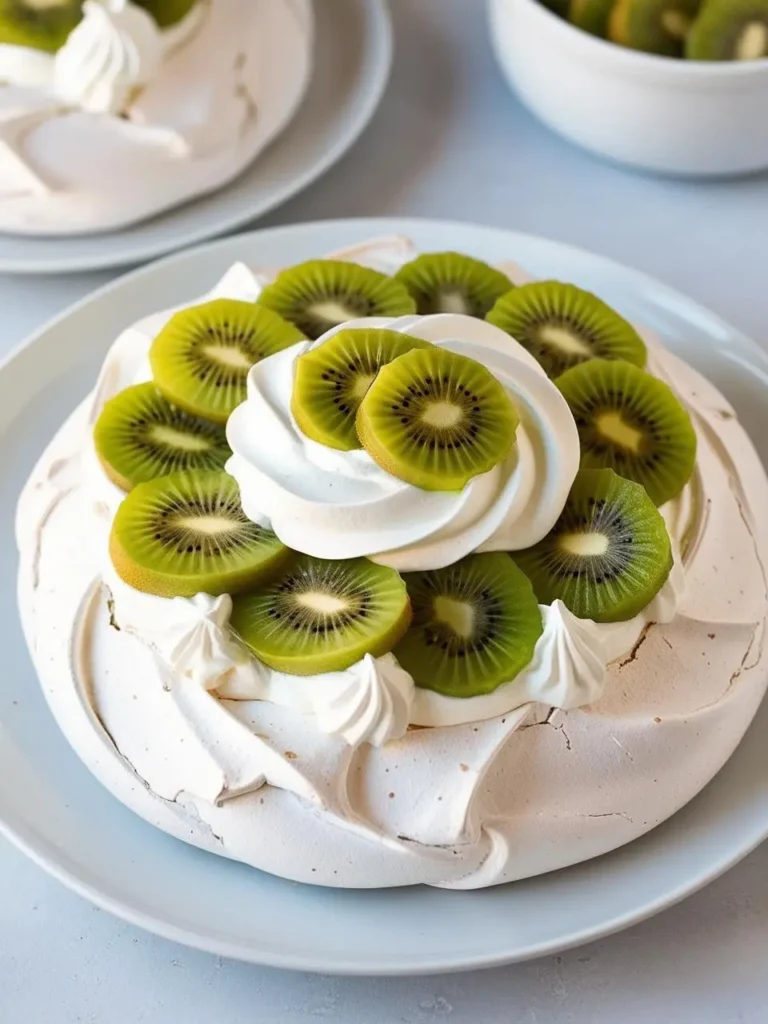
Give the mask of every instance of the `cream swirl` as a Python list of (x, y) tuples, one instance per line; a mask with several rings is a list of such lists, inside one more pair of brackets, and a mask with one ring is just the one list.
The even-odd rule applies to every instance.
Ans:
[[(270, 524), (282, 541), (292, 548), (317, 557), (334, 558), (365, 556), (402, 571), (429, 570), (449, 565), (475, 550), (518, 550), (534, 544), (549, 532), (560, 514), (578, 468), (579, 444), (574, 420), (561, 395), (526, 350), (501, 331), (483, 321), (461, 315), (443, 314), (431, 316), (351, 321), (343, 326), (377, 325), (418, 337), (471, 357), (486, 366), (506, 388), (521, 417), (516, 444), (509, 456), (491, 471), (473, 479), (461, 492), (429, 492), (397, 479), (378, 466), (364, 450), (340, 452), (311, 441), (299, 429), (290, 411), (295, 360), (313, 344), (302, 342), (255, 365), (248, 378), (248, 398), (230, 417), (226, 431), (233, 454), (226, 468), (240, 484), (244, 512), (255, 521)], [(322, 344), (333, 331), (314, 344)]]
[(163, 55), (162, 35), (155, 21), (146, 11), (127, 0), (84, 0), (83, 18), (54, 59), (54, 91), (61, 97), (84, 110), (94, 113), (119, 113), (126, 108), (135, 92), (153, 78), (161, 63)]

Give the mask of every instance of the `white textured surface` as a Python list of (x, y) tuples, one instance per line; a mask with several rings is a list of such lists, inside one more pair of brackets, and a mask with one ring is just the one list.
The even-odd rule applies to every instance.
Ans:
[[(292, 975), (230, 963), (159, 940), (119, 922), (79, 900), (3, 843), (0, 855), (0, 1022), (18, 1024), (186, 1024), (335, 1021), (339, 1024), (614, 1024), (690, 1024), (763, 1024), (768, 1003), (764, 952), (768, 943), (768, 844), (706, 891), (652, 921), (604, 942), (531, 964), (452, 978), (373, 981)], [(763, 342), (768, 318), (768, 294), (764, 288), (765, 211), (768, 207), (768, 178), (696, 186), (635, 177), (592, 161), (546, 132), (511, 100), (492, 63), (475, 0), (439, 0), (394, 0), (400, 47), (391, 91), (367, 135), (336, 172), (270, 220), (294, 220), (369, 213), (451, 216), (528, 230), (594, 249), (650, 272), (695, 297)], [(44, 319), (107, 278), (97, 274), (46, 280), (0, 280), (0, 344), (4, 352)]]

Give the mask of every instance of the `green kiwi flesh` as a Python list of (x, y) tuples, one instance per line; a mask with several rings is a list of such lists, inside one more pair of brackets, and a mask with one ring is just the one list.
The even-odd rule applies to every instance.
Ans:
[(608, 22), (610, 14), (617, 0), (570, 0), (567, 18), (572, 24), (589, 33), (604, 39), (608, 32)]
[(483, 318), (499, 298), (513, 287), (512, 283), (503, 273), (484, 262), (455, 252), (422, 254), (405, 265), (394, 275), (395, 279), (405, 286), (417, 304), (417, 312), (422, 315), (445, 313), (459, 314)]
[(578, 617), (603, 622), (627, 621), (643, 611), (663, 586), (672, 567), (671, 545), (664, 519), (641, 485), (620, 477), (611, 470), (579, 470), (563, 511), (552, 531), (538, 545), (515, 554), (518, 564), (530, 579), (538, 599), (544, 605), (560, 600)]
[(514, 444), (519, 417), (506, 390), (486, 368), (474, 360), (434, 345), (426, 349), (414, 349), (382, 367), (359, 406), (356, 423), (358, 435), (363, 446), (375, 462), (396, 477), (425, 490), (459, 491), (474, 477), (490, 470), (507, 456)]
[(368, 317), (395, 317), (416, 313), (416, 304), (403, 285), (381, 273), (350, 262), (319, 259), (308, 261), (283, 270), (273, 283), (264, 288), (258, 299), (259, 305), (267, 307), (294, 324), (307, 338), (316, 339), (330, 329), (350, 320)]
[(30, 47), (52, 53), (56, 52), (66, 41), (70, 33), (78, 24), (82, 17), (82, 0), (8, 0), (0, 0), (0, 44), (6, 44)]
[(697, 442), (690, 416), (666, 383), (627, 363), (616, 361), (594, 360), (567, 371), (555, 383), (567, 401), (575, 420), (581, 444), (581, 468), (607, 468), (642, 485), (654, 503), (660, 505), (677, 496), (690, 479), (695, 465)]
[(701, 0), (617, 0), (609, 19), (608, 36), (612, 41), (633, 49), (664, 56), (679, 57), (683, 55), (687, 38), (701, 5)]
[(508, 333), (537, 359), (550, 377), (555, 378), (571, 367), (593, 358), (622, 359), (641, 367), (646, 363), (646, 348), (641, 338), (632, 326), (609, 306), (592, 294), (572, 285), (551, 281), (540, 281), (516, 288), (500, 299), (486, 317), (488, 321)]
[(200, 0), (133, 0), (150, 13), (160, 28), (164, 28), (172, 26), (182, 20)]
[(530, 581), (506, 553), (484, 553), (471, 555), (443, 569), (405, 575), (413, 610), (413, 623), (394, 651), (402, 667), (412, 675), (417, 686), (456, 698), (467, 698), (489, 693), (502, 684), (513, 680), (532, 659), (536, 644), (543, 630), (541, 613)]
[(127, 584), (140, 591), (165, 597), (232, 594), (251, 586), (275, 569), (289, 552), (272, 532), (250, 521), (242, 511), (238, 486), (234, 480), (223, 471), (177, 473), (142, 483), (133, 488), (120, 505), (114, 519), (110, 539), (110, 554), (116, 572)]
[(303, 354), (296, 360), (292, 400), (292, 411), (297, 424), (305, 435), (322, 444), (341, 450), (350, 450), (362, 447), (356, 433), (355, 418), (360, 403), (382, 366), (413, 348), (431, 347), (429, 343), (398, 332), (377, 328), (341, 329), (318, 346)]
[(704, 5), (687, 38), (686, 55), (689, 59), (715, 61), (740, 60), (752, 60), (768, 57), (768, 0), (711, 0)]
[(228, 299), (217, 299), (179, 311), (173, 315), (151, 344), (149, 359), (155, 383), (170, 401), (198, 416), (223, 424), (236, 406), (245, 399), (248, 372), (255, 363), (302, 340), (302, 335), (295, 327), (271, 311), (251, 303)]
[(367, 654), (377, 657), (391, 650), (406, 630), (411, 618), (410, 605), (404, 581), (396, 571), (362, 558), (331, 561), (294, 553), (281, 570), (262, 586), (235, 597), (231, 621), (232, 629), (260, 660), (275, 670), (297, 675), (309, 675), (342, 670), (356, 663)]
[(130, 386), (105, 403), (94, 428), (94, 441), (97, 454), (107, 474), (121, 488), (129, 491), (135, 484), (184, 470), (222, 469), (230, 453), (223, 428), (186, 412), (169, 402), (151, 382)]

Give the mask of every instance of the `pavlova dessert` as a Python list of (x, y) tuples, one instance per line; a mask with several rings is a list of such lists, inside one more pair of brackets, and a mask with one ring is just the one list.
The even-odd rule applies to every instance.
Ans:
[(23, 234), (71, 234), (120, 228), (223, 186), (244, 170), (294, 115), (304, 95), (312, 69), (313, 27), (311, 0), (0, 0), (0, 231)]
[(29, 645), (50, 707), (75, 751), (115, 796), (153, 824), (192, 844), (291, 879), (343, 888), (426, 884), (454, 888), (485, 887), (559, 868), (618, 848), (668, 818), (706, 784), (734, 751), (766, 692), (768, 481), (728, 401), (705, 379), (595, 296), (567, 282), (527, 281), (513, 264), (494, 267), (459, 253), (418, 254), (408, 240), (391, 237), (273, 273), (238, 265), (202, 300), (143, 319), (115, 340), (95, 389), (57, 433), (30, 478), (19, 504), (20, 608)]

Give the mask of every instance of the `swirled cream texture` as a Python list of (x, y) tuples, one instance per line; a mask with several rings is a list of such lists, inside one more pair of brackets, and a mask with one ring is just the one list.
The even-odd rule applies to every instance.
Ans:
[(155, 21), (146, 11), (127, 0), (86, 0), (83, 6), (83, 18), (54, 59), (54, 91), (63, 99), (87, 111), (117, 113), (125, 108), (133, 92), (149, 82), (159, 68), (163, 54), (162, 34)]
[(161, 30), (147, 11), (131, 0), (85, 0), (82, 19), (55, 55), (21, 46), (0, 44), (0, 230), (25, 234), (65, 234), (118, 228), (222, 186), (242, 171), (294, 115), (307, 87), (311, 70), (314, 28), (311, 0), (198, 0), (178, 23)]
[[(269, 524), (286, 545), (309, 555), (331, 559), (366, 556), (403, 572), (445, 567), (474, 551), (517, 550), (529, 547), (548, 534), (561, 512), (579, 465), (579, 443), (575, 422), (562, 396), (525, 349), (497, 328), (474, 318), (451, 314), (351, 321), (344, 327), (377, 325), (432, 342), (483, 363), (504, 386), (520, 415), (516, 444), (508, 457), (490, 471), (473, 479), (461, 492), (427, 492), (392, 476), (361, 449), (342, 453), (305, 437), (290, 412), (295, 360), (314, 343), (304, 342), (259, 362), (248, 376), (248, 398), (230, 417), (226, 431), (233, 454), (226, 468), (240, 485), (244, 511), (252, 520)], [(320, 346), (338, 327), (313, 344)]]

